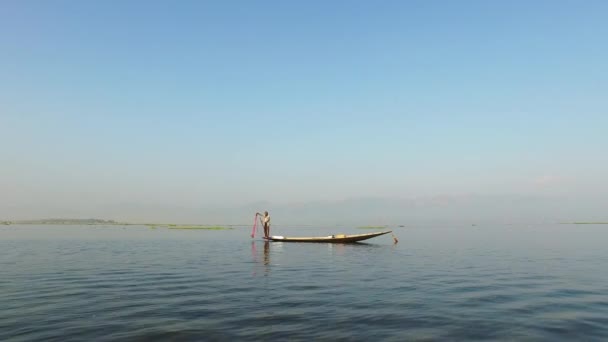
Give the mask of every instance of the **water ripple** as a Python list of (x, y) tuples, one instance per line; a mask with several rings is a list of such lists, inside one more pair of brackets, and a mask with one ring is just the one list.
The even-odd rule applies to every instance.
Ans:
[(475, 244), (463, 246), (447, 243), (435, 246), (436, 235), (419, 233), (410, 240), (402, 237), (400, 244), (327, 245), (251, 242), (236, 235), (219, 235), (204, 240), (197, 235), (157, 231), (158, 236), (123, 241), (82, 239), (20, 240), (0, 241), (0, 340), (22, 341), (41, 340), (53, 341), (82, 340), (110, 341), (119, 340), (149, 341), (300, 340), (510, 340), (605, 340), (608, 336), (608, 251), (593, 247), (599, 236), (589, 237), (589, 247), (580, 255), (573, 253), (568, 245), (555, 242), (552, 248), (521, 250), (519, 240), (501, 245)]

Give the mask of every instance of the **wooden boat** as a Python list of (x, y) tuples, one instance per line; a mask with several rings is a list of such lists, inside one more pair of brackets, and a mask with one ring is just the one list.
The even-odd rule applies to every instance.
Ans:
[(294, 242), (308, 242), (331, 243), (352, 243), (365, 240), (382, 235), (387, 234), (393, 231), (384, 231), (382, 232), (368, 233), (351, 235), (339, 234), (321, 237), (293, 237), (275, 236), (271, 236), (268, 238), (263, 238), (271, 241)]

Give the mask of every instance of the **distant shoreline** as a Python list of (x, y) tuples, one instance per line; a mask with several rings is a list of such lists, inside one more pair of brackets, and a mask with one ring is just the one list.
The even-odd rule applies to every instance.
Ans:
[[(193, 223), (182, 223), (178, 224), (174, 223), (130, 222), (122, 222), (113, 220), (93, 219), (73, 219), (53, 218), (51, 219), (8, 220), (0, 220), (0, 226), (5, 225), (77, 225), (100, 226), (146, 226), (152, 228), (160, 227), (164, 228), (181, 229), (231, 229), (235, 227), (246, 227), (251, 226), (251, 223), (231, 224), (205, 223), (207, 224)], [(569, 225), (608, 225), (608, 221), (575, 221), (571, 222), (556, 222), (556, 224)], [(354, 226), (359, 229), (384, 229), (390, 227), (406, 227), (402, 224), (396, 225), (366, 225)], [(325, 225), (302, 224), (291, 225), (287, 224), (280, 227), (308, 227), (323, 226)], [(325, 226), (344, 226), (339, 224), (331, 224)]]
[(199, 224), (185, 224), (163, 223), (144, 223), (120, 222), (112, 220), (90, 219), (42, 219), (38, 220), (34, 220), (0, 221), (0, 224), (5, 225), (84, 225), (107, 226), (147, 226), (151, 228), (162, 227), (174, 229), (233, 229), (226, 227), (244, 226), (248, 226), (247, 224), (239, 225), (232, 224), (228, 225), (207, 224), (203, 225)]
[[(0, 220), (0, 226), (3, 225), (80, 225), (125, 226), (139, 226), (175, 228), (180, 227), (189, 227), (193, 229), (197, 227), (251, 227), (253, 223), (247, 223), (229, 224), (213, 222), (209, 223), (191, 222), (187, 223), (147, 222), (124, 222), (112, 220), (97, 219), (93, 218), (89, 219), (75, 219), (53, 218), (47, 219), (8, 220)], [(320, 225), (308, 224), (285, 224), (280, 227), (314, 227)]]

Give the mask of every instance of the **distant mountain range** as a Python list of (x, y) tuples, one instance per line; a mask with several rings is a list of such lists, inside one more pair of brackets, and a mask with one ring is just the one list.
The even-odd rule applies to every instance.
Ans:
[(195, 202), (191, 206), (177, 205), (127, 203), (63, 208), (59, 207), (38, 209), (20, 208), (20, 210), (0, 210), (0, 214), (6, 218), (18, 218), (38, 213), (45, 216), (58, 215), (73, 217), (96, 217), (113, 218), (109, 220), (91, 219), (50, 219), (13, 221), (17, 223), (44, 224), (117, 224), (121, 222), (145, 223), (154, 222), (193, 224), (247, 225), (253, 223), (254, 213), (269, 210), (274, 226), (301, 225), (403, 225), (426, 223), (529, 223), (533, 222), (548, 223), (587, 221), (604, 222), (608, 218), (605, 210), (608, 206), (608, 197), (592, 197), (501, 195), (503, 196), (479, 195), (462, 195), (408, 198), (360, 198), (332, 201), (315, 201), (296, 203), (274, 203), (262, 201), (238, 206), (226, 207), (196, 206)]
[(46, 224), (67, 225), (71, 224), (84, 225), (95, 224), (93, 225), (106, 224), (111, 225), (116, 224), (120, 224), (112, 220), (94, 219), (75, 219), (53, 218), (49, 219), (26, 220), (8, 221), (4, 221), (4, 223), (21, 224)]

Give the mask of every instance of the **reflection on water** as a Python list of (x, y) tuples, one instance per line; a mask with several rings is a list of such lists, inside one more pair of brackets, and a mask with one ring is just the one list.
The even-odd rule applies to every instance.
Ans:
[(269, 266), (270, 264), (270, 242), (268, 241), (264, 241), (264, 265)]
[[(263, 241), (262, 263), (264, 266), (265, 274), (267, 274), (270, 270), (271, 261), (270, 260), (270, 253), (271, 255), (270, 248), (270, 244), (272, 244), (268, 241)], [(252, 258), (254, 265), (254, 267), (256, 267), (255, 265), (258, 264), (258, 254), (256, 245), (257, 245), (256, 241), (252, 241), (251, 244), (251, 250)], [(255, 277), (256, 273), (255, 270), (254, 270), (253, 274)]]
[[(608, 231), (603, 227), (571, 227), (557, 225), (532, 229), (511, 227), (401, 229), (399, 244), (394, 244), (390, 236), (358, 244), (317, 244), (250, 241), (250, 228), (230, 231), (184, 231), (141, 228), (55, 227), (0, 229), (0, 341), (65, 340), (470, 340), (606, 340), (608, 333), (608, 251), (605, 247)], [(307, 235), (324, 235), (329, 231), (320, 229), (307, 231)], [(284, 229), (285, 235), (300, 233)]]
[(251, 256), (254, 264), (257, 263), (257, 253), (256, 242), (252, 240), (251, 243)]

